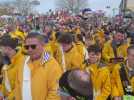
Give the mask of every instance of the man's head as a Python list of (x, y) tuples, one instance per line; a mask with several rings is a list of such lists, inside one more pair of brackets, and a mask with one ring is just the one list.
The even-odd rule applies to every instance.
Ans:
[(24, 48), (26, 49), (27, 53), (31, 58), (33, 60), (39, 59), (41, 56), (43, 52), (44, 48), (44, 37), (42, 35), (34, 33), (30, 33), (26, 38), (24, 44)]
[(124, 40), (125, 39), (125, 35), (123, 31), (116, 31), (113, 38), (114, 40), (117, 44), (121, 44)]
[(128, 46), (127, 53), (127, 59), (130, 64), (131, 66), (132, 64), (134, 68), (134, 46), (130, 46), (129, 48)]
[(44, 32), (46, 35), (52, 31), (52, 26), (50, 25), (45, 25), (44, 30)]
[(2, 50), (2, 52), (4, 55), (9, 57), (10, 58), (16, 54), (16, 49), (19, 44), (17, 39), (14, 39), (7, 35), (6, 35), (2, 37), (1, 36), (0, 42), (0, 46)]
[(62, 47), (64, 52), (65, 52), (69, 51), (72, 47), (73, 39), (73, 37), (71, 33), (66, 33), (62, 34), (59, 38), (59, 43), (60, 43)]
[(100, 61), (101, 57), (101, 51), (100, 47), (96, 45), (91, 45), (93, 46), (89, 46), (88, 48), (89, 62), (92, 64), (94, 64)]
[(92, 89), (92, 84), (90, 76), (90, 73), (88, 73), (84, 71), (78, 70), (80, 69), (74, 69), (76, 70), (71, 70), (64, 73), (60, 79), (59, 84), (60, 88), (59, 93), (62, 98), (62, 100), (88, 100), (89, 96), (91, 98), (93, 93), (91, 92), (93, 92)]

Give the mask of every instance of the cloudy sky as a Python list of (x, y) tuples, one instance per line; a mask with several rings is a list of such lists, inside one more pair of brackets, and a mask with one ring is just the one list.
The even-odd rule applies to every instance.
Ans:
[[(104, 10), (108, 13), (106, 14), (113, 14), (113, 10), (111, 9), (116, 8), (118, 8), (119, 5), (121, 0), (89, 0), (89, 5), (90, 3), (89, 7), (95, 10), (101, 10), (99, 9)], [(47, 9), (55, 9), (55, 0), (39, 0), (41, 1), (41, 5), (36, 8), (41, 12), (45, 12), (49, 10)], [(106, 6), (111, 6), (111, 8), (110, 9), (106, 9)], [(114, 11), (117, 12), (117, 11), (118, 10)]]
[[(108, 14), (112, 14), (113, 12), (112, 8), (113, 9), (114, 8), (118, 8), (119, 5), (121, 0), (89, 0), (89, 5), (90, 3), (89, 7), (95, 10), (98, 9), (96, 10), (100, 9), (98, 10), (103, 10), (107, 11)], [(38, 11), (41, 12), (45, 12), (49, 10), (50, 9), (55, 9), (56, 8), (55, 4), (56, 0), (40, 0), (40, 4), (37, 8)], [(106, 9), (106, 6), (111, 6), (111, 8), (110, 9)], [(0, 2), (7, 1), (7, 0), (1, 0), (0, 1)], [(10, 1), (12, 0), (8, 0), (9, 1)]]

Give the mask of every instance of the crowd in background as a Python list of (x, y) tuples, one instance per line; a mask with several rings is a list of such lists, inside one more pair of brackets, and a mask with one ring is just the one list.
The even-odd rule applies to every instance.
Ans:
[(32, 14), (28, 16), (22, 16), (19, 14), (12, 16), (6, 16), (0, 17), (0, 63), (1, 73), (0, 77), (1, 81), (0, 91), (0, 100), (67, 100), (120, 100), (125, 99), (129, 96), (133, 100), (134, 90), (134, 22), (133, 18), (125, 18), (121, 15), (117, 15), (111, 18), (105, 16), (105, 12), (101, 11), (93, 11), (88, 8), (81, 11), (81, 13), (76, 15), (72, 14), (68, 11), (64, 10), (56, 11), (55, 12), (50, 10), (46, 15), (36, 15)]

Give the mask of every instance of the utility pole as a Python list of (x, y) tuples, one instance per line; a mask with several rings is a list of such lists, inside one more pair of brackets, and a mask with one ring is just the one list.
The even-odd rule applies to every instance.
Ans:
[(127, 7), (127, 0), (123, 0), (123, 16), (125, 16)]

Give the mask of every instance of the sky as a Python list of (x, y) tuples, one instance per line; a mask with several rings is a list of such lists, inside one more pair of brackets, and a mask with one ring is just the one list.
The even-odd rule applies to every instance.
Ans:
[[(107, 13), (107, 15), (113, 15), (113, 13), (116, 13), (118, 12), (118, 9), (117, 9), (119, 6), (121, 0), (89, 0), (89, 8), (93, 9), (94, 10), (105, 10)], [(40, 6), (37, 7), (37, 11), (38, 10), (41, 12), (45, 12), (49, 10), (50, 9), (55, 9), (56, 5), (55, 4), (55, 0), (40, 0), (40, 4), (41, 2)], [(111, 6), (111, 8), (110, 9), (106, 9), (106, 6)], [(113, 8), (115, 8), (114, 12), (113, 12)]]
[[(121, 0), (89, 0), (89, 8), (93, 9), (94, 10), (105, 10), (107, 13), (107, 15), (112, 15), (113, 13), (113, 8), (116, 8), (115, 11), (116, 14), (118, 11), (118, 9), (117, 9), (119, 5)], [(42, 13), (46, 12), (50, 9), (55, 9), (56, 8), (55, 1), (57, 0), (40, 0), (40, 5), (36, 7), (37, 10)], [(111, 6), (111, 8), (110, 9), (106, 9), (106, 6)], [(7, 1), (7, 0), (1, 0), (0, 1), (0, 2)], [(8, 0), (9, 1), (10, 1), (12, 0)]]
[[(114, 13), (118, 13), (119, 9), (119, 7), (121, 0), (90, 0), (89, 3), (90, 3), (90, 7), (95, 10), (101, 10), (99, 9), (104, 10), (107, 12), (107, 15), (113, 15)], [(108, 8), (107, 10), (106, 6), (110, 6), (109, 10)], [(113, 9), (114, 9), (114, 10), (113, 11)]]

